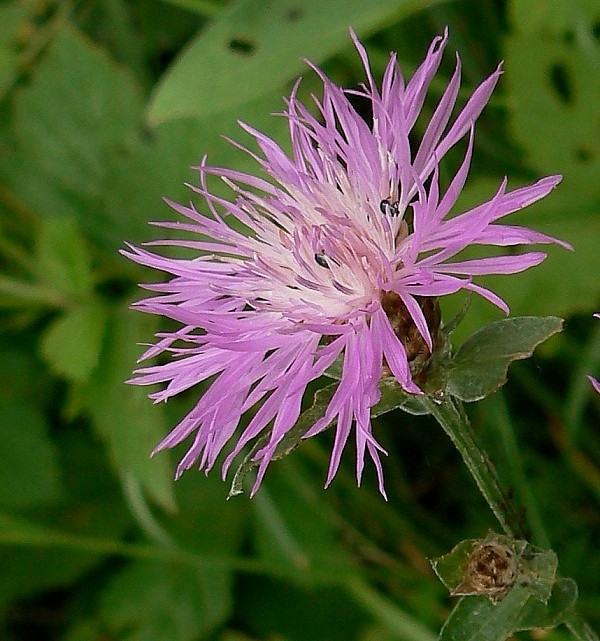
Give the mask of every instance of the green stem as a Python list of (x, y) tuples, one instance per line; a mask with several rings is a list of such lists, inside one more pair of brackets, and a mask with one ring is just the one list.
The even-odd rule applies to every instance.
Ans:
[(130, 559), (140, 559), (170, 561), (207, 569), (221, 567), (244, 573), (255, 574), (282, 578), (287, 575), (279, 567), (271, 566), (259, 559), (246, 558), (235, 556), (206, 555), (177, 548), (153, 544), (144, 544), (125, 542), (119, 540), (90, 537), (52, 529), (4, 514), (0, 514), (0, 544), (4, 545), (24, 547), (35, 547), (45, 549), (62, 549), (70, 551), (74, 550), (99, 555), (112, 555)]
[(459, 400), (447, 397), (439, 404), (428, 397), (423, 399), (425, 404), (457, 448), (480, 491), (498, 520), (505, 534), (513, 538), (518, 537), (526, 538), (521, 526), (519, 517), (503, 489), (495, 468), (486, 453), (478, 444), (467, 417)]
[(126, 473), (122, 475), (121, 481), (124, 495), (132, 514), (143, 531), (147, 535), (149, 539), (157, 543), (166, 547), (174, 547), (176, 543), (155, 518), (144, 496), (139, 480), (132, 473)]

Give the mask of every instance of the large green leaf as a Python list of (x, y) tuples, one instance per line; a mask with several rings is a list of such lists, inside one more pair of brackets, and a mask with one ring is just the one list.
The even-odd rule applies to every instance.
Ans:
[(558, 0), (546, 3), (532, 0), (510, 2), (513, 30), (506, 42), (506, 77), (510, 93), (511, 123), (516, 138), (523, 147), (530, 162), (542, 173), (564, 173), (564, 182), (559, 191), (566, 207), (570, 206), (574, 197), (578, 203), (598, 203), (600, 196), (600, 125), (597, 109), (600, 98), (600, 43), (594, 34), (600, 17), (600, 5), (593, 0)]
[(348, 28), (351, 24), (360, 35), (394, 19), (398, 19), (433, 3), (437, 0), (373, 0), (366, 4), (360, 0), (347, 0), (341, 10), (339, 2), (332, 0), (299, 0), (280, 2), (265, 2), (261, 0), (240, 0), (228, 11), (223, 13), (187, 47), (161, 82), (150, 105), (148, 116), (151, 122), (156, 123), (175, 118), (193, 116), (202, 118), (245, 103), (282, 87), (305, 67), (301, 60), (304, 55), (317, 64), (349, 44)]

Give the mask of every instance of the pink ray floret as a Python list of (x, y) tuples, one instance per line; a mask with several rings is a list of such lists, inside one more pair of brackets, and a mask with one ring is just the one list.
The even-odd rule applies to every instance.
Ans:
[[(137, 369), (132, 382), (141, 385), (160, 384), (161, 390), (150, 395), (158, 403), (210, 379), (210, 385), (189, 413), (156, 448), (156, 452), (188, 440), (189, 448), (177, 467), (177, 476), (194, 465), (208, 472), (229, 442), (234, 443), (222, 465), (223, 476), (246, 445), (265, 433), (269, 439), (254, 457), (259, 466), (253, 493), (258, 487), (279, 443), (298, 421), (305, 389), (339, 358), (342, 363), (342, 377), (323, 417), (307, 429), (304, 438), (314, 436), (334, 422), (335, 436), (326, 484), (334, 478), (346, 443), (353, 434), (357, 452), (356, 478), (360, 484), (366, 453), (375, 465), (381, 493), (385, 495), (380, 454), (384, 452), (373, 433), (370, 411), (380, 398), (378, 385), (385, 368), (408, 393), (422, 393), (412, 378), (408, 355), (382, 304), (382, 296), (393, 293), (409, 313), (429, 350), (434, 341), (418, 300), (470, 289), (508, 312), (507, 304), (498, 296), (474, 282), (473, 277), (489, 274), (515, 274), (540, 263), (546, 254), (536, 251), (467, 259), (456, 256), (470, 245), (508, 246), (563, 242), (529, 229), (503, 223), (501, 219), (546, 196), (560, 182), (560, 176), (545, 177), (532, 185), (507, 192), (505, 180), (489, 201), (462, 213), (451, 213), (466, 181), (471, 159), (475, 123), (499, 79), (500, 68), (478, 86), (463, 108), (453, 117), (460, 84), (460, 60), (416, 147), (411, 135), (447, 43), (447, 33), (433, 40), (425, 59), (410, 80), (405, 81), (393, 53), (379, 85), (375, 84), (365, 49), (352, 33), (368, 82), (356, 91), (344, 91), (313, 66), (323, 82), (323, 98), (316, 101), (316, 116), (297, 99), (297, 84), (285, 105), (293, 153), (290, 158), (274, 140), (242, 123), (258, 144), (259, 154), (250, 153), (260, 166), (264, 178), (207, 164), (205, 158), (199, 167), (200, 185), (192, 188), (204, 201), (205, 209), (168, 203), (189, 222), (158, 224), (198, 234), (197, 240), (156, 241), (150, 245), (176, 245), (196, 251), (196, 258), (174, 259), (131, 246), (123, 253), (134, 261), (169, 274), (170, 281), (145, 286), (155, 294), (135, 305), (139, 310), (173, 319), (182, 325), (177, 331), (161, 334), (140, 360), (168, 353), (168, 362)], [(465, 158), (443, 195), (438, 184), (438, 164), (449, 149), (466, 138)], [(233, 194), (229, 201), (208, 191), (208, 177), (221, 177)], [(373, 121), (367, 124), (352, 105), (355, 93), (370, 103)], [(241, 416), (252, 408), (254, 412), (246, 427), (240, 427)]]

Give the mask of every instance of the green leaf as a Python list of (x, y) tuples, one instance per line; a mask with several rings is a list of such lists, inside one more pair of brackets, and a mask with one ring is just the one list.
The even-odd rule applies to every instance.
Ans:
[(535, 599), (530, 599), (521, 612), (517, 624), (516, 630), (528, 630), (536, 628), (551, 628), (565, 622), (574, 609), (578, 596), (577, 585), (573, 579), (567, 578), (558, 578), (553, 586), (551, 595), (547, 605)]
[(63, 294), (67, 299), (78, 300), (86, 297), (91, 293), (93, 286), (91, 267), (91, 259), (84, 239), (80, 233), (77, 223), (72, 219), (64, 217), (58, 217), (50, 219), (43, 220), (41, 230), (37, 240), (36, 257), (37, 274), (40, 281)]
[[(312, 406), (302, 413), (295, 425), (283, 438), (276, 448), (271, 460), (277, 460), (283, 458), (289, 454), (300, 444), (303, 436), (314, 423), (323, 416), (328, 405), (337, 387), (335, 383), (318, 390), (315, 394)], [(229, 498), (243, 493), (244, 481), (249, 472), (258, 467), (259, 463), (253, 460), (256, 453), (269, 442), (270, 434), (268, 433), (258, 439), (238, 467), (234, 475), (228, 497)]]
[(105, 308), (99, 301), (91, 300), (89, 302), (65, 313), (53, 321), (42, 336), (40, 347), (41, 353), (55, 373), (73, 382), (84, 382), (88, 380), (98, 363), (107, 320), (107, 313)]
[(559, 0), (549, 3), (519, 0), (510, 3), (510, 11), (514, 28), (506, 42), (505, 52), (506, 70), (512, 130), (517, 141), (522, 145), (531, 164), (542, 173), (561, 173), (565, 178), (557, 193), (568, 209), (574, 200), (579, 203), (596, 203), (600, 197), (600, 123), (597, 116), (597, 106), (600, 101), (600, 45), (594, 33), (600, 17), (600, 7), (597, 2), (578, 2), (576, 10), (569, 0)]
[(525, 587), (515, 586), (503, 600), (496, 604), (484, 597), (462, 597), (445, 623), (440, 636), (440, 641), (503, 641), (519, 631), (541, 628), (551, 628), (566, 622), (571, 615), (577, 596), (576, 584), (570, 579), (559, 579), (555, 584), (552, 596), (546, 605), (530, 595)]
[(421, 396), (405, 392), (394, 377), (389, 377), (381, 380), (379, 386), (381, 397), (378, 403), (371, 408), (371, 417), (375, 418), (396, 409), (401, 409), (406, 412), (415, 415), (424, 415), (430, 413), (429, 408), (424, 404)]
[(57, 453), (54, 445), (48, 434), (48, 427), (38, 409), (31, 404), (27, 405), (9, 401), (0, 404), (0, 432), (2, 443), (0, 450), (0, 504), (7, 507), (28, 508), (54, 502), (61, 498), (62, 494)]
[(495, 604), (485, 597), (462, 597), (457, 604), (441, 630), (440, 641), (503, 641), (509, 637), (516, 628), (520, 613), (530, 597), (527, 589), (516, 586), (503, 600)]
[(13, 190), (31, 210), (43, 217), (69, 217), (78, 221), (86, 235), (92, 235), (95, 240), (115, 246), (114, 232), (107, 223), (104, 213), (104, 204), (107, 194), (107, 174), (112, 163), (127, 153), (130, 138), (136, 133), (142, 107), (138, 89), (132, 79), (115, 65), (106, 55), (66, 23), (33, 73), (31, 83), (22, 90), (15, 102), (14, 121), (15, 151), (0, 159), (0, 170)]
[(229, 575), (221, 570), (210, 570), (175, 564), (156, 562), (136, 562), (125, 568), (107, 587), (102, 597), (101, 614), (107, 625), (116, 638), (126, 641), (148, 641), (158, 639), (174, 641), (193, 641), (200, 638), (206, 638), (210, 632), (228, 616), (231, 608), (231, 581)]
[(150, 453), (164, 435), (167, 429), (160, 406), (152, 405), (143, 389), (125, 384), (138, 355), (136, 342), (152, 333), (150, 324), (156, 327), (154, 319), (122, 309), (113, 312), (108, 321), (105, 342), (100, 357), (100, 363), (89, 383), (89, 406), (96, 430), (106, 443), (112, 460), (119, 474), (123, 476), (131, 475), (140, 482), (143, 489), (153, 500), (166, 509), (174, 509), (172, 473), (168, 458), (164, 455), (150, 460)]
[[(423, 415), (431, 412), (424, 404), (421, 395), (409, 394), (402, 388), (394, 377), (386, 377), (381, 379), (378, 386), (381, 393), (381, 398), (371, 409), (371, 417), (375, 418), (397, 409), (401, 409), (406, 412), (415, 415)], [(338, 357), (323, 375), (339, 381), (342, 377), (343, 357)]]
[(459, 349), (448, 367), (447, 392), (467, 402), (479, 400), (501, 387), (506, 381), (508, 366), (515, 360), (526, 358), (532, 354), (536, 346), (562, 329), (563, 320), (555, 317), (514, 317), (494, 322), (475, 332)]
[(436, 0), (374, 0), (367, 4), (359, 0), (347, 0), (342, 12), (336, 0), (298, 0), (271, 5), (260, 0), (240, 0), (230, 10), (219, 15), (184, 51), (161, 82), (150, 105), (148, 117), (153, 124), (171, 119), (192, 116), (204, 118), (223, 110), (235, 107), (282, 87), (306, 66), (301, 61), (303, 55), (319, 63), (350, 43), (347, 25), (352, 25), (360, 35), (373, 30), (380, 25), (404, 17), (421, 8), (434, 4)]

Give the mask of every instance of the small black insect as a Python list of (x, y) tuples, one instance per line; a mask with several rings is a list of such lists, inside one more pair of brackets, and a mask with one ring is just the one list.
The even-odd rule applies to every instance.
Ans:
[(331, 269), (327, 259), (324, 254), (320, 253), (316, 253), (314, 256), (315, 260), (316, 261), (318, 265), (327, 269)]
[(389, 199), (385, 199), (381, 201), (379, 206), (382, 213), (383, 214), (390, 217), (396, 217), (400, 215), (400, 212), (398, 206), (398, 202), (392, 203)]

